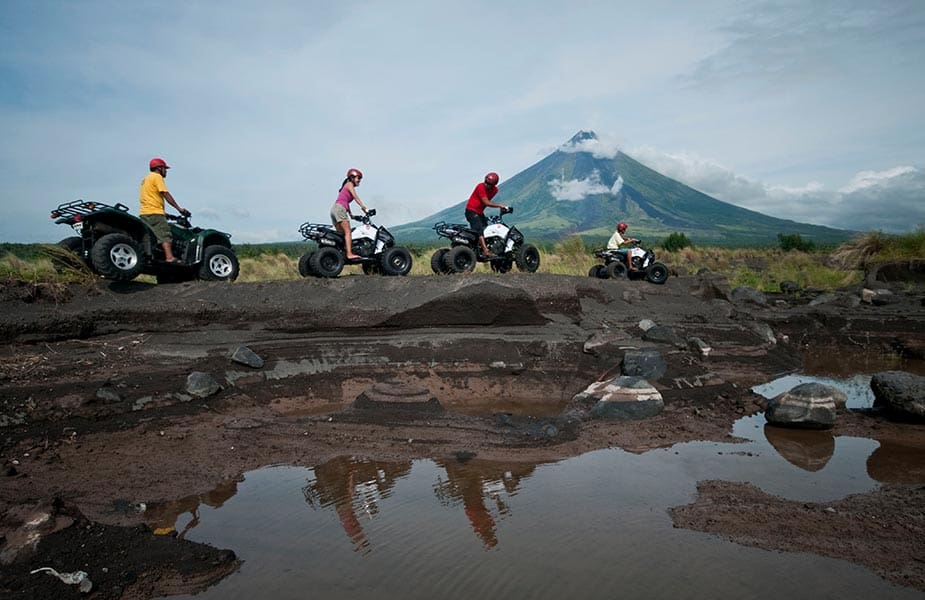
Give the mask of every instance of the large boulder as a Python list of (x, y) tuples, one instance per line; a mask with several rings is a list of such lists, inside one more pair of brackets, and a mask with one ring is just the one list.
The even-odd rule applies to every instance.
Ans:
[(597, 418), (621, 420), (642, 419), (658, 415), (664, 409), (664, 402), (660, 393), (643, 378), (630, 376), (620, 376), (607, 381), (593, 383), (573, 398), (573, 404), (580, 405), (592, 404), (589, 415), (593, 418)]
[(733, 289), (731, 293), (731, 297), (732, 301), (737, 303), (742, 302), (746, 302), (764, 306), (768, 304), (767, 296), (761, 291), (745, 286), (740, 286)]
[(765, 415), (769, 424), (776, 426), (811, 429), (828, 429), (834, 426), (836, 415), (837, 406), (844, 394), (834, 387), (816, 383), (803, 383), (769, 400)]
[(919, 421), (925, 420), (925, 377), (902, 371), (887, 371), (874, 374), (871, 379), (870, 385), (875, 397), (874, 407), (884, 409), (890, 416), (904, 420)]
[(665, 361), (660, 352), (653, 350), (628, 350), (624, 355), (621, 369), (622, 375), (640, 377), (649, 380), (658, 380), (665, 374), (667, 367)]

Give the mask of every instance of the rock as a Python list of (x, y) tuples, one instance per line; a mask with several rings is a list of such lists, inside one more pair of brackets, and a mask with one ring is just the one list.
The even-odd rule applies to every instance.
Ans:
[(700, 269), (697, 273), (696, 283), (690, 290), (691, 294), (705, 300), (718, 299), (729, 301), (730, 297), (729, 285), (727, 280), (723, 275), (713, 273), (706, 269)]
[(874, 408), (882, 408), (892, 417), (919, 422), (925, 420), (925, 377), (902, 371), (888, 371), (876, 373), (872, 376), (870, 385), (875, 397), (874, 402)]
[(900, 297), (895, 294), (890, 290), (886, 289), (871, 289), (865, 288), (861, 290), (860, 301), (877, 306), (882, 306), (900, 302)]
[(104, 401), (111, 402), (120, 402), (122, 399), (119, 393), (110, 387), (105, 386), (98, 389), (96, 393), (96, 398)]
[(803, 383), (769, 400), (765, 414), (768, 424), (785, 427), (816, 429), (828, 429), (834, 426), (837, 406), (836, 395), (845, 396), (840, 391), (830, 386), (817, 383)]
[(764, 343), (771, 346), (776, 345), (777, 341), (776, 335), (769, 325), (760, 321), (752, 321), (747, 323), (746, 327), (760, 337)]
[(638, 326), (641, 330), (646, 331), (656, 326), (656, 323), (650, 319), (643, 319), (639, 322)]
[(707, 358), (712, 351), (712, 348), (704, 341), (698, 337), (690, 337), (688, 340), (688, 347), (693, 351), (698, 353), (703, 358)]
[(846, 308), (851, 308), (859, 306), (861, 301), (859, 296), (854, 294), (836, 293), (823, 293), (809, 302), (809, 306), (818, 306), (828, 304)]
[(801, 289), (799, 284), (792, 281), (786, 280), (780, 282), (779, 287), (781, 291), (786, 294), (793, 294), (798, 293)]
[(234, 352), (231, 357), (231, 361), (254, 368), (262, 368), (264, 365), (264, 360), (249, 348), (245, 346), (239, 346)]
[(360, 394), (353, 403), (354, 408), (363, 410), (380, 409), (424, 412), (429, 413), (439, 413), (444, 411), (443, 407), (428, 389), (418, 386), (393, 382), (379, 382)]
[(221, 385), (215, 379), (211, 374), (203, 372), (194, 371), (187, 377), (186, 391), (194, 397), (205, 398), (214, 394), (222, 389)]
[(761, 291), (745, 286), (740, 286), (732, 290), (731, 295), (731, 300), (734, 302), (748, 302), (764, 306), (768, 304), (767, 296)]
[(660, 326), (656, 325), (643, 333), (643, 340), (659, 343), (665, 343), (672, 344), (683, 349), (686, 345), (684, 341), (671, 326)]
[(584, 353), (596, 356), (603, 356), (612, 355), (620, 351), (622, 345), (632, 339), (627, 333), (622, 330), (608, 330), (610, 331), (600, 332), (595, 334), (584, 343), (583, 348)]
[(591, 416), (595, 418), (623, 420), (648, 418), (660, 414), (664, 407), (664, 402), (660, 393), (644, 379), (639, 377), (621, 376), (608, 381), (593, 383), (573, 398), (573, 402), (580, 405), (595, 401), (590, 412)]
[(653, 350), (628, 350), (624, 355), (621, 370), (622, 374), (626, 376), (635, 376), (650, 380), (658, 380), (666, 373), (667, 366), (660, 352)]
[(895, 283), (899, 282), (918, 283), (925, 283), (925, 259), (919, 257), (918, 259), (902, 260), (893, 261), (882, 263), (873, 267), (867, 275), (866, 280), (868, 286), (875, 287), (877, 283)]

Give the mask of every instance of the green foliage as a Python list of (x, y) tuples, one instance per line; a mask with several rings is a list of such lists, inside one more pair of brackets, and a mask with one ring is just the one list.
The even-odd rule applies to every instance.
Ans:
[(661, 246), (664, 249), (669, 252), (676, 252), (684, 248), (690, 247), (692, 246), (691, 242), (683, 232), (674, 232), (662, 241)]
[(779, 233), (777, 236), (780, 248), (785, 251), (795, 250), (803, 252), (813, 252), (815, 249), (815, 244), (810, 240), (805, 240), (798, 234), (787, 234)]

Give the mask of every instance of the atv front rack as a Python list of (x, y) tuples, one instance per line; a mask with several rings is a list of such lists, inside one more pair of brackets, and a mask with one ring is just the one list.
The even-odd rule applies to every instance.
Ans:
[(120, 203), (118, 203), (114, 206), (99, 202), (87, 201), (82, 199), (62, 204), (52, 211), (50, 217), (55, 219), (62, 218), (72, 218), (78, 215), (83, 216), (89, 215), (104, 209), (119, 210), (124, 212), (128, 212), (128, 207)]

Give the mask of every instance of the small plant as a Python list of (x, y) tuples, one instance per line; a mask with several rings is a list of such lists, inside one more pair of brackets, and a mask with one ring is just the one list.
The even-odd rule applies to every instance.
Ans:
[(780, 248), (785, 251), (795, 250), (803, 252), (813, 252), (815, 249), (815, 243), (810, 240), (805, 240), (798, 234), (786, 234), (780, 233), (777, 235)]
[(692, 244), (688, 237), (683, 232), (672, 232), (661, 244), (662, 248), (669, 252), (676, 252), (692, 246)]

